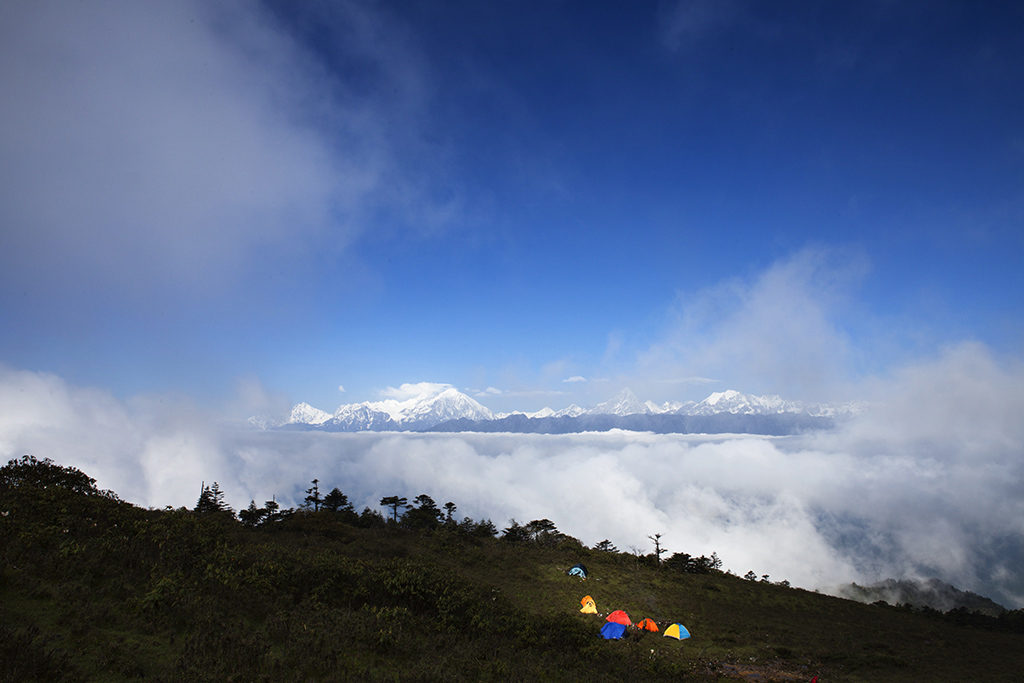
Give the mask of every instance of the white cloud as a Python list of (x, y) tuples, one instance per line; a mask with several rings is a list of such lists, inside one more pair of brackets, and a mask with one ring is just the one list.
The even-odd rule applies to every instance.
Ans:
[[(5, 2), (0, 23), (0, 84), (6, 94), (0, 107), (0, 153), (5, 159), (1, 176), (4, 270), (15, 278), (45, 267), (57, 287), (86, 282), (123, 297), (122, 288), (209, 292), (245, 272), (256, 252), (272, 244), (281, 253), (287, 239), (318, 234), (337, 205), (339, 187), (356, 196), (375, 184), (372, 167), (344, 167), (325, 153), (329, 146), (323, 133), (303, 120), (301, 108), (316, 99), (308, 61), (295, 44), (263, 15), (234, 3), (74, 3), (55, 8), (35, 2)], [(333, 241), (345, 242), (348, 236), (338, 232)]]
[(637, 366), (629, 373), (637, 379), (635, 389), (650, 389), (651, 393), (663, 392), (664, 378), (687, 378), (694, 386), (710, 382), (710, 377), (728, 387), (752, 393), (773, 394), (804, 400), (832, 400), (854, 380), (859, 356), (851, 342), (851, 318), (858, 318), (858, 325), (866, 325), (851, 296), (868, 269), (865, 259), (859, 253), (836, 250), (805, 249), (747, 280), (730, 279), (695, 293), (682, 295), (664, 337), (638, 356)]
[(234, 395), (229, 401), (224, 412), (224, 417), (229, 420), (242, 421), (246, 420), (252, 416), (281, 416), (289, 414), (293, 406), (285, 394), (268, 391), (257, 377), (251, 375), (236, 379)]
[(198, 498), (200, 482), (217, 480), (227, 485), (238, 483), (225, 467), (219, 435), (209, 415), (187, 402), (170, 396), (143, 396), (126, 403), (99, 389), (75, 387), (50, 374), (19, 371), (0, 366), (0, 454), (5, 460), (27, 454), (78, 467), (96, 479), (100, 487), (114, 490), (125, 499), (145, 504), (191, 505)]
[(404, 383), (397, 388), (391, 387), (387, 387), (379, 392), (382, 397), (402, 401), (419, 397), (438, 394), (452, 387), (452, 385), (444, 383), (418, 382), (420, 383)]
[(338, 391), (341, 393), (345, 393), (346, 391), (345, 387), (343, 385), (339, 385), (338, 387)]
[[(668, 552), (718, 553), (727, 567), (741, 574), (749, 570), (812, 589), (850, 581), (867, 582), (890, 577), (935, 576), (1015, 607), (1024, 606), (1024, 428), (1024, 368), (1018, 360), (999, 359), (979, 344), (964, 344), (871, 383), (877, 408), (833, 431), (788, 438), (639, 434), (620, 432), (558, 436), (497, 434), (350, 434), (240, 430), (215, 424), (207, 413), (179, 400), (152, 396), (121, 402), (101, 390), (75, 387), (51, 375), (0, 368), (0, 456), (11, 458), (29, 453), (79, 467), (132, 502), (153, 506), (195, 504), (201, 482), (219, 481), (235, 508), (275, 496), (287, 505), (296, 504), (313, 477), (344, 490), (357, 505), (375, 507), (381, 496), (429, 494), (436, 500), (456, 502), (460, 515), (492, 519), (497, 525), (546, 517), (590, 546), (606, 537), (621, 548), (648, 548), (647, 535), (661, 533)], [(424, 383), (394, 390), (398, 396), (448, 386)]]
[(575, 375), (562, 380), (563, 383), (576, 383), (587, 382), (587, 380), (584, 376)]
[[(436, 200), (434, 186), (448, 186), (443, 166), (418, 133), (429, 98), (421, 77), (422, 61), (393, 19), (358, 1), (303, 8), (334, 37), (333, 57), (362, 63), (375, 75), (372, 86), (347, 83), (345, 71), (332, 72), (263, 4), (229, 0), (141, 3), (124, 0), (59, 5), (17, 0), (0, 5), (0, 176), (0, 287), (17, 292), (24, 314), (58, 320), (87, 311), (111, 309), (165, 320), (176, 303), (186, 308), (231, 298), (248, 302), (286, 296), (291, 305), (309, 299), (316, 269), (336, 265), (373, 215), (403, 213), (401, 225), (431, 232), (455, 217), (450, 200)], [(361, 272), (359, 263), (331, 269), (329, 274)]]

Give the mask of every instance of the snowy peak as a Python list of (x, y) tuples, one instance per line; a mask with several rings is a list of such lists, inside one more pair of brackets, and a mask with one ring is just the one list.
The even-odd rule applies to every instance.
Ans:
[(752, 415), (804, 414), (814, 417), (824, 417), (833, 418), (854, 415), (866, 409), (866, 404), (859, 402), (832, 404), (810, 403), (786, 400), (776, 395), (763, 396), (749, 395), (733, 390), (728, 391), (712, 393), (709, 397), (699, 403), (687, 405), (676, 412), (680, 414), (693, 415), (711, 415), (725, 413)]
[(685, 404), (678, 402), (669, 401), (659, 406), (652, 401), (648, 400), (644, 404), (647, 408), (649, 413), (655, 414), (677, 413)]
[(330, 422), (331, 428), (338, 431), (389, 431), (397, 428), (397, 424), (388, 412), (376, 409), (369, 403), (343, 405), (338, 408)]
[(622, 390), (612, 399), (596, 406), (588, 412), (592, 414), (607, 414), (621, 416), (636, 414), (646, 414), (651, 412), (648, 406), (640, 402), (632, 390), (627, 388)]
[(448, 388), (438, 394), (419, 397), (404, 411), (399, 423), (408, 422), (420, 422), (436, 424), (448, 420), (464, 418), (475, 420), (489, 420), (494, 418), (491, 411), (470, 397), (453, 388)]
[(728, 403), (744, 397), (740, 392), (733, 390), (728, 390), (724, 392), (714, 392), (703, 402), (709, 405), (716, 405), (720, 403)]
[(734, 390), (713, 393), (702, 401), (686, 410), (685, 414), (694, 415), (708, 415), (720, 413), (745, 414), (749, 415), (760, 414), (798, 413), (803, 411), (803, 404), (796, 402), (786, 401), (777, 396), (756, 396), (743, 394)]
[(576, 404), (572, 404), (566, 408), (553, 413), (552, 417), (578, 417), (586, 413), (587, 411)]
[(287, 421), (289, 423), (316, 425), (326, 422), (332, 418), (331, 414), (316, 408), (306, 403), (300, 403), (294, 406)]
[(332, 415), (301, 402), (294, 407), (288, 423), (345, 432), (366, 431), (395, 431), (430, 428), (445, 421), (462, 418), (473, 420), (490, 420), (494, 417), (490, 410), (468, 396), (447, 385), (429, 385), (423, 393), (401, 400), (391, 398), (382, 401), (340, 405)]
[(804, 412), (804, 404), (784, 400), (777, 396), (759, 396), (747, 395), (734, 390), (713, 393), (699, 403), (689, 402), (667, 402), (660, 406), (651, 401), (641, 403), (632, 390), (625, 388), (612, 399), (598, 405), (586, 412), (590, 414), (607, 414), (621, 416), (641, 414), (655, 415), (672, 413), (676, 414), (702, 416), (723, 413), (754, 415), (762, 415)]

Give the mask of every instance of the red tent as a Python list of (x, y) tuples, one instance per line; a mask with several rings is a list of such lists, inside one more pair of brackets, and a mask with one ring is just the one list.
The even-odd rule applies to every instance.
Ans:
[(621, 610), (617, 610), (609, 614), (605, 621), (622, 624), (626, 626), (633, 625), (628, 614)]

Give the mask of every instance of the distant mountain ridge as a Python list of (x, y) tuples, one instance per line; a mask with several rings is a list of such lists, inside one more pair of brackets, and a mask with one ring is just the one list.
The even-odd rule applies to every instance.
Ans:
[(491, 420), (494, 416), (491, 411), (470, 397), (451, 387), (438, 386), (405, 400), (391, 399), (380, 401), (340, 405), (332, 415), (302, 402), (294, 407), (288, 420), (277, 426), (284, 429), (314, 429), (326, 431), (354, 432), (375, 431), (415, 431), (427, 429), (452, 419)]
[(447, 385), (424, 385), (424, 391), (409, 398), (341, 405), (332, 414), (305, 403), (295, 405), (286, 420), (275, 421), (261, 417), (249, 418), (250, 426), (263, 429), (310, 430), (344, 432), (433, 431), (453, 432), (458, 431), (545, 433), (557, 434), (617, 429), (663, 433), (746, 433), (772, 435), (786, 435), (808, 430), (832, 428), (836, 418), (855, 413), (863, 407), (859, 404), (807, 404), (778, 397), (749, 395), (733, 390), (713, 393), (701, 402), (667, 403), (660, 406), (650, 401), (642, 403), (630, 389), (624, 389), (611, 399), (588, 409), (573, 405), (558, 411), (546, 408), (536, 412), (495, 414), (474, 399)]
[(961, 608), (995, 617), (1005, 612), (1006, 608), (990, 599), (968, 591), (963, 591), (938, 579), (933, 578), (925, 580), (900, 580), (890, 579), (867, 586), (861, 586), (855, 583), (843, 585), (830, 592), (838, 597), (842, 597), (866, 603), (881, 601), (894, 606), (908, 604), (918, 608), (929, 608), (944, 612)]
[(771, 436), (785, 436), (813, 430), (830, 429), (835, 425), (834, 418), (808, 415), (804, 413), (758, 414), (735, 414), (726, 412), (712, 415), (652, 414), (632, 414), (622, 415), (589, 413), (573, 417), (530, 418), (524, 415), (514, 415), (492, 420), (476, 421), (463, 418), (442, 423), (423, 431), (442, 432), (495, 432), (553, 434), (564, 434), (618, 430), (667, 434), (753, 434)]

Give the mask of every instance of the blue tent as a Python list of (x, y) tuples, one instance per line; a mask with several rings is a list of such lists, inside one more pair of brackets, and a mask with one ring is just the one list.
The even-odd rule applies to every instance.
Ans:
[(690, 638), (690, 634), (686, 628), (681, 624), (675, 623), (666, 628), (663, 636), (670, 637), (680, 640)]
[(575, 565), (569, 570), (568, 574), (571, 576), (578, 576), (583, 579), (587, 579), (587, 570), (585, 566), (581, 563)]
[(600, 631), (601, 635), (604, 639), (620, 639), (625, 635), (626, 629), (626, 625), (613, 622), (606, 622)]

